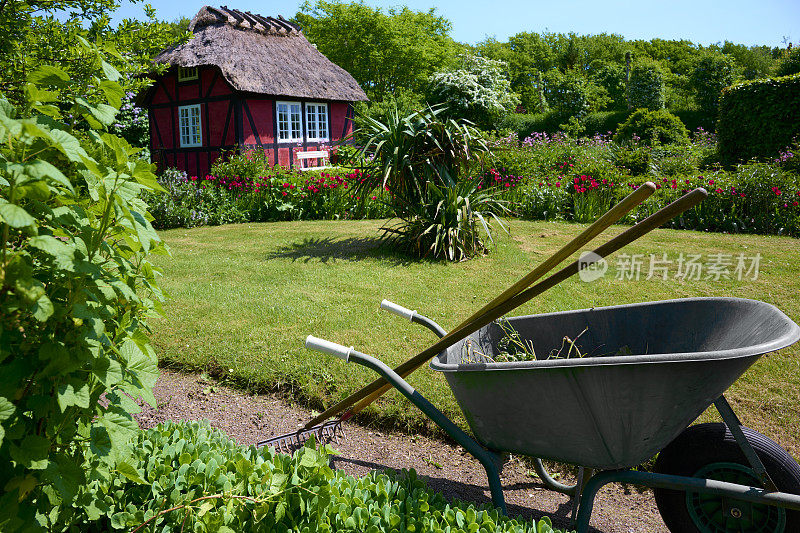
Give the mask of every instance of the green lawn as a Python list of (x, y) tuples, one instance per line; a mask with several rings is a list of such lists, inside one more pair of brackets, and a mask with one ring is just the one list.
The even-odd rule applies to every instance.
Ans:
[[(429, 345), (433, 336), (426, 330), (377, 309), (383, 297), (431, 317), (450, 329), (527, 272), (585, 227), (578, 224), (512, 221), (510, 236), (499, 234), (495, 250), (487, 257), (458, 264), (410, 261), (378, 246), (380, 221), (249, 223), (245, 224), (162, 232), (174, 256), (155, 258), (164, 271), (163, 286), (171, 296), (165, 304), (165, 318), (152, 320), (153, 339), (163, 363), (206, 371), (256, 391), (276, 390), (318, 409), (370, 382), (375, 376), (364, 369), (301, 348), (304, 338), (310, 333), (375, 355), (395, 366)], [(575, 278), (557, 286), (513, 313), (526, 314), (689, 296), (734, 296), (758, 299), (774, 304), (800, 323), (800, 241), (789, 238), (658, 230), (611, 258), (605, 279), (587, 284)], [(761, 359), (730, 389), (728, 396), (745, 424), (767, 434), (800, 458), (800, 345)], [(680, 254), (729, 254), (762, 255), (758, 280), (645, 280), (650, 258), (645, 257), (641, 280), (615, 280), (616, 257), (620, 254), (664, 254), (675, 262)], [(390, 392), (363, 415), (407, 430), (431, 426), (423, 416), (396, 392)], [(461, 417), (443, 377), (424, 367), (411, 376), (410, 382), (450, 416)], [(614, 226), (607, 234), (616, 234), (624, 228)], [(669, 272), (674, 276), (678, 266), (673, 262)]]

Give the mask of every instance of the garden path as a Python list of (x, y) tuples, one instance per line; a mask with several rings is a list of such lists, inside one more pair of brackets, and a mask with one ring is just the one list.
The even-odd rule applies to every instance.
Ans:
[[(239, 443), (249, 445), (278, 434), (294, 431), (311, 418), (310, 410), (289, 405), (277, 396), (248, 394), (207, 380), (196, 374), (183, 374), (163, 369), (154, 390), (158, 403), (157, 410), (147, 406), (136, 417), (143, 428), (151, 427), (165, 421), (208, 419), (213, 426), (223, 431)], [(491, 502), (484, 470), (479, 463), (459, 447), (430, 438), (387, 432), (346, 422), (344, 426), (346, 437), (333, 446), (341, 453), (334, 460), (334, 467), (358, 476), (375, 469), (389, 469), (414, 468), (433, 490), (441, 492), (448, 498), (481, 503)], [(634, 487), (606, 486), (596, 498), (591, 531), (598, 533), (666, 533), (666, 529), (659, 515), (650, 492), (638, 492)], [(510, 515), (530, 519), (549, 514), (557, 527), (568, 527), (568, 516), (571, 508), (567, 497), (545, 489), (537, 478), (529, 475), (530, 469), (520, 460), (512, 459), (505, 467), (501, 477)]]

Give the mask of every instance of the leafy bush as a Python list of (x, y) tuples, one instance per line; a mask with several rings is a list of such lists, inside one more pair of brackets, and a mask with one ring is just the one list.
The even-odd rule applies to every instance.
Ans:
[[(149, 253), (167, 253), (149, 221), (145, 203), (137, 197), (143, 191), (160, 189), (149, 164), (136, 157), (137, 151), (122, 139), (104, 131), (115, 121), (116, 108), (106, 104), (90, 105), (84, 98), (63, 97), (59, 92), (72, 86), (70, 77), (59, 68), (47, 66), (31, 73), (25, 92), (30, 101), (21, 110), (0, 99), (0, 229), (3, 238), (0, 256), (0, 339), (0, 488), (0, 529), (7, 531), (44, 525), (64, 510), (94, 506), (93, 501), (78, 498), (79, 488), (100, 471), (106, 476), (128, 469), (126, 442), (137, 430), (130, 413), (139, 409), (132, 399), (140, 398), (155, 405), (152, 389), (158, 373), (156, 357), (146, 333), (146, 318), (158, 309), (161, 295)], [(117, 82), (119, 74), (94, 47), (84, 43), (93, 60), (88, 63), (96, 87), (101, 87), (115, 105), (123, 91)], [(90, 448), (98, 466), (96, 472), (88, 472), (81, 467)], [(70, 122), (87, 126), (82, 132), (63, 123), (60, 108), (73, 117)]]
[(563, 72), (553, 69), (546, 72), (543, 77), (545, 97), (550, 108), (559, 115), (561, 123), (572, 117), (581, 118), (592, 109), (593, 105), (592, 97), (593, 93), (590, 80), (572, 71)]
[(633, 109), (643, 108), (654, 110), (664, 109), (665, 105), (665, 88), (664, 75), (660, 67), (657, 62), (645, 60), (640, 60), (633, 63), (630, 72), (628, 87), (628, 103)]
[(481, 211), (487, 209), (494, 214), (496, 205), (486, 194), (478, 189), (480, 182), (468, 178), (469, 174), (477, 170), (488, 147), (482, 137), (468, 121), (440, 118), (444, 108), (430, 108), (404, 117), (394, 114), (386, 124), (370, 118), (363, 120), (354, 133), (367, 139), (362, 150), (363, 160), (371, 162), (368, 171), (356, 185), (356, 191), (360, 194), (373, 190), (385, 189), (390, 194), (390, 204), (401, 221), (398, 225), (384, 228), (386, 234), (402, 248), (417, 255), (458, 260), (462, 260), (487, 250), (477, 229), (478, 219), (491, 239), (489, 226), (482, 218)]
[(452, 261), (462, 261), (487, 252), (488, 248), (482, 237), (481, 228), (487, 237), (491, 241), (491, 227), (487, 219), (491, 217), (503, 227), (497, 215), (503, 213), (505, 209), (492, 192), (482, 189), (480, 180), (465, 180), (450, 186), (438, 186), (430, 181), (426, 183), (426, 191), (423, 202), (409, 206), (400, 216), (401, 222), (393, 226), (387, 226), (383, 228), (390, 241), (400, 249), (419, 257), (443, 258)]
[(602, 111), (587, 114), (583, 122), (586, 136), (601, 135), (616, 131), (619, 125), (627, 119), (628, 115), (628, 111)]
[(562, 121), (560, 115), (554, 111), (548, 111), (548, 112), (536, 114), (512, 114), (505, 117), (500, 123), (500, 129), (506, 129), (515, 132), (520, 141), (528, 137), (535, 132), (551, 134), (555, 133), (559, 131), (559, 126)]
[(732, 164), (752, 158), (765, 157), (774, 157), (800, 134), (800, 73), (791, 76), (779, 78), (769, 78), (745, 82), (723, 89), (720, 104), (717, 128), (720, 158), (724, 164)]
[(646, 109), (638, 109), (627, 118), (627, 120), (618, 127), (614, 140), (619, 143), (640, 139), (647, 145), (651, 146), (661, 144), (689, 144), (688, 132), (679, 118), (665, 110), (650, 111)]
[(532, 522), (522, 522), (502, 516), (495, 508), (459, 502), (449, 503), (440, 494), (430, 492), (414, 471), (371, 473), (359, 479), (328, 468), (330, 448), (315, 448), (312, 440), (292, 456), (274, 453), (270, 449), (240, 446), (204, 422), (171, 422), (139, 433), (130, 445), (133, 452), (129, 467), (119, 475), (101, 476), (103, 463), (91, 455), (83, 466), (92, 480), (79, 488), (80, 499), (87, 504), (48, 517), (50, 530), (104, 531), (135, 528), (144, 525), (158, 531), (374, 531), (435, 531), (451, 527), (463, 531), (485, 528), (500, 532), (558, 533), (547, 518)]
[(778, 63), (775, 75), (779, 77), (788, 76), (800, 73), (800, 49), (795, 47)]
[(733, 59), (720, 53), (709, 53), (703, 55), (692, 72), (690, 78), (691, 85), (695, 92), (695, 98), (701, 110), (715, 117), (718, 110), (719, 99), (722, 89), (731, 85), (736, 77), (736, 65)]

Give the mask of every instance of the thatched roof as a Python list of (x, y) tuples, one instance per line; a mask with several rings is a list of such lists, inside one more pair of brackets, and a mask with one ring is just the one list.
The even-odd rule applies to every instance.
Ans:
[(242, 91), (288, 97), (350, 101), (367, 100), (366, 94), (350, 74), (330, 61), (305, 38), (299, 26), (281, 18), (265, 17), (224, 7), (216, 8), (204, 6), (190, 22), (189, 28), (195, 36), (184, 44), (167, 49), (156, 56), (155, 61), (183, 67), (210, 65), (219, 67), (226, 80), (236, 89)]

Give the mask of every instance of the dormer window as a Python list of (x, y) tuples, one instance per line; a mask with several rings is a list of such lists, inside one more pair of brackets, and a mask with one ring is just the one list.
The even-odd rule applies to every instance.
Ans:
[(198, 79), (198, 67), (178, 67), (178, 81), (181, 82), (196, 80)]

